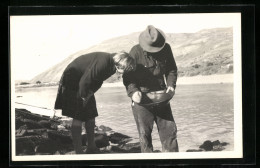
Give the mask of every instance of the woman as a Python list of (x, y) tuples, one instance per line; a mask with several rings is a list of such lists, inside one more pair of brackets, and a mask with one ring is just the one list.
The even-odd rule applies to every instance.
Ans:
[(87, 138), (88, 144), (87, 153), (96, 153), (98, 149), (95, 144), (94, 137), (95, 117), (99, 116), (98, 115), (94, 94), (101, 86), (104, 81), (111, 76), (117, 71), (117, 72), (122, 74), (131, 71), (135, 69), (135, 64), (133, 58), (129, 56), (126, 52), (114, 53), (113, 54), (102, 52), (96, 52), (92, 53), (86, 54), (77, 58), (70, 63), (65, 70), (61, 78), (57, 96), (54, 109), (62, 109), (62, 115), (64, 115), (73, 118), (71, 129), (72, 133), (72, 139), (76, 154), (83, 154), (82, 145), (81, 135), (82, 129), (82, 122), (85, 122), (85, 126), (87, 134)]

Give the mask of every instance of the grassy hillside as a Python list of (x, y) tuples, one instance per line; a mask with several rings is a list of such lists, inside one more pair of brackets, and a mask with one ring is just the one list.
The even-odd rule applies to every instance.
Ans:
[[(178, 68), (179, 72), (179, 76), (184, 76), (207, 75), (216, 74), (233, 73), (233, 33), (232, 28), (216, 28), (214, 29), (210, 29), (202, 30), (196, 33), (166, 33), (167, 41), (170, 45), (172, 49)], [(83, 54), (98, 51), (110, 52), (110, 53), (124, 50), (128, 53), (132, 46), (138, 43), (138, 37), (141, 32), (137, 32), (124, 36), (118, 37), (111, 39), (105, 41), (99, 44), (93, 46), (87, 49), (82, 50), (69, 56), (63, 61), (42, 73), (33, 78), (30, 82), (35, 83), (36, 81), (47, 82), (57, 82), (60, 78), (63, 71), (70, 62), (77, 57)], [(105, 81), (110, 82), (120, 81), (121, 77), (116, 74)]]

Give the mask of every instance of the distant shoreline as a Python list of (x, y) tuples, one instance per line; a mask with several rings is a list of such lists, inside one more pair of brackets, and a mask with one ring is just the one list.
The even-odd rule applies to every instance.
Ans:
[[(234, 80), (233, 75), (234, 74), (213, 74), (215, 75), (201, 76), (201, 75), (190, 77), (179, 77), (177, 81), (177, 85), (181, 85), (198, 84), (206, 84), (229, 83), (233, 83)], [(39, 85), (35, 84), (32, 84), (28, 85), (19, 85), (14, 87), (17, 88), (27, 88), (46, 87), (56, 87), (59, 85), (52, 85), (48, 84), (44, 85), (44, 84)], [(103, 83), (102, 87), (124, 87), (123, 82), (116, 82), (114, 83)]]
[[(233, 74), (214, 74), (216, 75), (200, 76), (202, 75), (190, 77), (179, 77), (177, 81), (177, 85), (181, 85), (198, 84), (215, 84), (222, 83), (220, 84), (229, 83), (233, 83)], [(117, 82), (115, 83), (105, 83), (101, 86), (104, 87), (122, 87), (124, 86), (122, 82)]]

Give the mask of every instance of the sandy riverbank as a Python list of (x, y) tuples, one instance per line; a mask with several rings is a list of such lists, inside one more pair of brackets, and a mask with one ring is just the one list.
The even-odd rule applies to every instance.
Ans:
[[(177, 85), (181, 85), (196, 84), (209, 84), (226, 83), (233, 83), (233, 74), (222, 74), (220, 75), (216, 75), (202, 76), (186, 77), (179, 77), (177, 81)], [(104, 87), (120, 87), (124, 86), (122, 82), (117, 82), (115, 83), (105, 83), (101, 86)]]
[[(191, 77), (179, 77), (177, 81), (177, 85), (181, 85), (198, 84), (209, 84), (226, 83), (233, 83), (234, 78), (233, 75), (234, 74), (215, 74), (217, 75), (200, 76), (202, 75)], [(41, 85), (43, 86), (33, 84), (29, 85), (19, 85), (15, 87), (18, 88), (24, 88), (41, 87), (57, 87), (57, 85)], [(114, 83), (103, 83), (102, 87), (124, 87), (123, 82), (116, 82)]]

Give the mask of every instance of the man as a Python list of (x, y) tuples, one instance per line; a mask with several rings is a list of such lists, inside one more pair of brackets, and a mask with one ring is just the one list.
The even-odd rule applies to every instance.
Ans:
[(160, 30), (151, 25), (139, 35), (139, 43), (132, 48), (129, 54), (136, 62), (136, 70), (123, 75), (123, 81), (127, 91), (128, 96), (132, 98), (132, 110), (136, 122), (140, 140), (141, 150), (143, 152), (153, 152), (153, 148), (151, 135), (154, 122), (157, 124), (159, 134), (162, 145), (162, 152), (179, 152), (176, 133), (177, 135), (177, 130), (176, 126), (169, 103), (155, 106), (145, 107), (140, 104), (143, 95), (150, 92), (160, 92), (161, 90), (165, 90), (173, 96), (175, 92), (177, 77), (177, 67), (169, 44), (165, 42), (165, 34)]
[(122, 74), (134, 70), (135, 66), (133, 58), (129, 56), (129, 54), (125, 52), (113, 53), (113, 54), (102, 52), (93, 52), (80, 56), (71, 62), (66, 68), (61, 78), (54, 109), (62, 109), (62, 115), (67, 116), (73, 118), (72, 123), (71, 129), (72, 135), (72, 139), (74, 147), (76, 154), (83, 154), (82, 145), (82, 139), (81, 135), (82, 129), (82, 123), (85, 122), (85, 126), (87, 134), (87, 138), (88, 144), (87, 153), (98, 153), (99, 151), (95, 144), (94, 137), (94, 133), (95, 119), (98, 115), (94, 93), (101, 87), (104, 81), (115, 73), (116, 71)]

